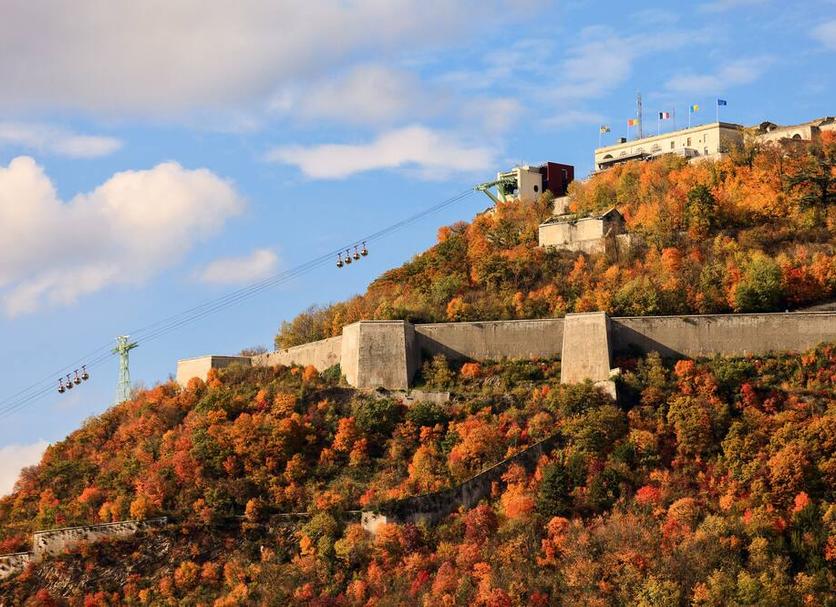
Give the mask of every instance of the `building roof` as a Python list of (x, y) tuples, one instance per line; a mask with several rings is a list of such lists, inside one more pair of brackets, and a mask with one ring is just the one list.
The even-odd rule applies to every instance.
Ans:
[(664, 140), (673, 136), (678, 136), (682, 134), (694, 133), (711, 128), (722, 128), (736, 130), (741, 130), (745, 127), (739, 124), (719, 121), (695, 126), (650, 136), (644, 137), (640, 139), (633, 139), (623, 143), (616, 143), (594, 149), (596, 154), (611, 150), (617, 150), (625, 146), (638, 144), (639, 142), (644, 143)]
[(576, 223), (581, 221), (596, 220), (602, 220), (608, 217), (616, 215), (623, 220), (623, 215), (618, 211), (616, 207), (612, 207), (601, 213), (580, 217), (575, 214), (569, 214), (554, 216), (544, 221), (541, 225), (560, 223)]

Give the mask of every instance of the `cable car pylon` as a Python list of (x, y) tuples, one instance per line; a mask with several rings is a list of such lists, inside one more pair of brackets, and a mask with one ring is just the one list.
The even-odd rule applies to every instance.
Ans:
[(131, 383), (129, 367), (129, 351), (137, 347), (138, 343), (129, 341), (129, 336), (120, 336), (116, 338), (117, 344), (112, 352), (119, 355), (119, 375), (117, 385), (116, 397), (113, 404), (119, 404), (130, 399), (131, 395)]

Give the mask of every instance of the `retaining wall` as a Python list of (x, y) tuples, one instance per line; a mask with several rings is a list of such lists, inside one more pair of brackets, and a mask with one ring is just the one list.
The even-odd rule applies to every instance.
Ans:
[(269, 353), (252, 356), (252, 366), (275, 366), (282, 365), (287, 366), (296, 365), (305, 366), (312, 365), (321, 371), (341, 362), (343, 336), (334, 337)]
[(431, 524), (440, 520), (461, 507), (471, 508), (490, 495), (493, 483), (503, 483), (501, 478), (512, 464), (522, 465), (529, 472), (534, 469), (540, 457), (556, 446), (560, 439), (559, 435), (553, 435), (502, 461), (453, 488), (403, 499), (381, 505), (376, 515), (367, 514), (363, 519), (364, 527), (371, 531), (383, 522), (413, 523), (426, 522)]
[[(407, 390), (423, 356), (443, 354), (452, 360), (477, 360), (511, 358), (561, 358), (566, 369), (563, 381), (572, 382), (588, 379), (606, 382), (612, 354), (658, 352), (666, 357), (763, 354), (773, 351), (802, 351), (823, 342), (836, 341), (836, 311), (765, 314), (743, 314), (608, 318), (604, 313), (572, 314), (563, 319), (474, 322), (415, 325), (402, 321), (361, 321), (345, 327), (341, 336), (253, 358), (252, 365), (292, 364), (312, 365), (321, 371), (339, 362), (349, 384), (358, 387), (380, 387), (399, 390)], [(177, 379), (183, 386), (193, 374), (204, 377), (210, 368), (226, 366), (235, 362), (250, 363), (248, 358), (210, 356), (178, 362)], [(570, 336), (565, 339), (568, 323), (578, 323)]]
[(794, 312), (788, 313), (702, 315), (643, 317), (620, 317), (611, 319), (611, 337), (616, 354), (634, 351), (645, 353), (655, 351), (666, 357), (678, 358), (686, 357), (753, 355), (782, 351), (796, 352), (808, 349), (820, 343), (836, 341), (836, 312)]
[(0, 556), (0, 580), (4, 579), (10, 576), (18, 573), (24, 570), (28, 564), (32, 561), (33, 553), (29, 552), (25, 552), (21, 553), (17, 553)]
[(159, 527), (167, 522), (166, 517), (138, 521), (125, 521), (95, 525), (72, 527), (34, 532), (33, 537), (33, 544), (34, 558), (39, 559), (46, 555), (58, 554), (82, 543), (113, 537), (126, 537), (143, 530)]
[(214, 368), (216, 369), (225, 368), (233, 364), (240, 364), (248, 366), (252, 363), (250, 357), (240, 356), (226, 356), (211, 355), (179, 360), (177, 361), (176, 380), (181, 386), (185, 386), (189, 380), (195, 377), (205, 380), (210, 369)]
[(423, 324), (414, 325), (419, 349), (430, 357), (441, 353), (451, 360), (480, 360), (510, 358), (529, 358), (533, 357), (552, 358), (559, 358), (562, 350), (564, 319), (542, 319), (536, 320), (470, 322)]

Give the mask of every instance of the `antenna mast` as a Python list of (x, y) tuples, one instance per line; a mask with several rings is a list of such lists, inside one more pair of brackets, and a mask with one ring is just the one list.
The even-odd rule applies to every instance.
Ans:
[(641, 139), (643, 138), (643, 117), (642, 102), (641, 93), (637, 91), (637, 102), (636, 117), (638, 121), (638, 138)]
[(120, 336), (116, 338), (117, 344), (112, 352), (119, 355), (119, 374), (117, 386), (116, 396), (114, 404), (118, 404), (130, 399), (131, 385), (129, 366), (129, 351), (137, 347), (138, 343), (129, 341), (129, 336)]

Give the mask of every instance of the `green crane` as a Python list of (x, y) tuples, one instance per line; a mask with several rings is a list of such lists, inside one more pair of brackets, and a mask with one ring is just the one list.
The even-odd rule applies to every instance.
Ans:
[(137, 347), (138, 343), (129, 341), (129, 336), (120, 336), (116, 338), (117, 346), (111, 351), (119, 356), (119, 374), (117, 386), (116, 396), (114, 404), (118, 404), (130, 399), (131, 387), (131, 383), (129, 367), (129, 351)]
[[(507, 197), (512, 195), (518, 186), (516, 176), (512, 174), (503, 174), (496, 180), (480, 184), (474, 187), (475, 190), (483, 192), (496, 204), (501, 201), (505, 201)], [(498, 190), (496, 195), (490, 190), (494, 187)]]

